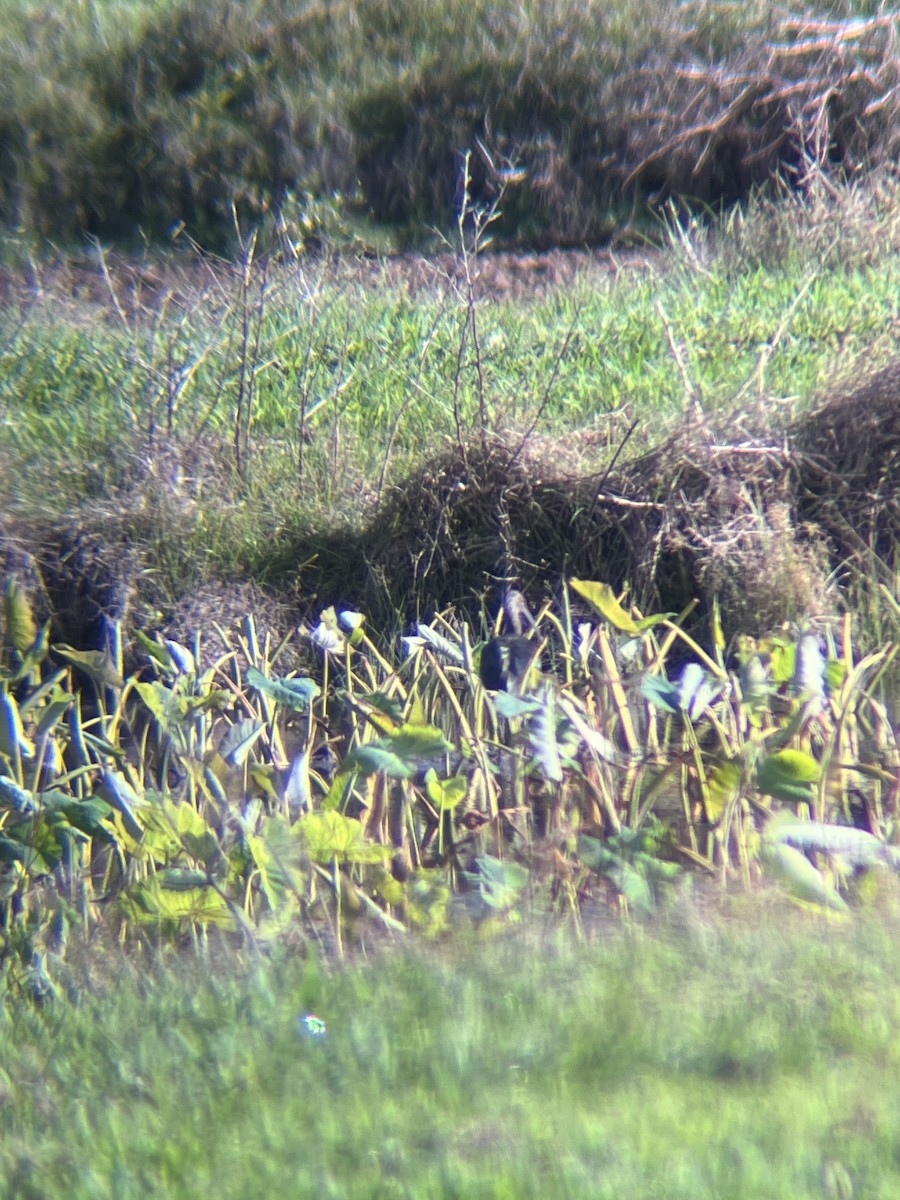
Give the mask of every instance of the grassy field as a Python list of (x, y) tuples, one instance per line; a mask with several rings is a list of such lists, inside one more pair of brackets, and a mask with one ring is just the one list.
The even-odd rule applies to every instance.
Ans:
[[(541, 926), (428, 950), (389, 949), (338, 970), (301, 955), (256, 961), (218, 954), (135, 958), (98, 943), (71, 976), (74, 999), (4, 1007), (0, 1075), (7, 1118), (0, 1138), (1, 1195), (13, 1200), (207, 1196), (388, 1197), (614, 1197), (618, 1200), (762, 1200), (887, 1200), (896, 1192), (900, 979), (896, 962), (896, 895), (878, 915), (835, 926), (792, 913), (760, 896), (743, 915), (716, 913), (686, 896), (670, 918), (649, 926), (601, 927), (581, 943)], [(324, 1040), (303, 1037), (297, 1018), (311, 1010), (327, 1024)]]
[[(811, 401), (857, 382), (896, 355), (899, 227), (895, 185), (885, 179), (869, 187), (756, 206), (711, 228), (671, 226), (667, 251), (564, 263), (560, 282), (523, 277), (489, 259), (470, 258), (471, 287), (452, 257), (429, 274), (413, 260), (404, 267), (277, 265), (245, 254), (246, 270), (161, 263), (126, 269), (90, 256), (75, 268), (41, 268), (2, 314), (2, 502), (15, 530), (68, 521), (137, 557), (128, 581), (163, 619), (204, 580), (248, 578), (329, 602), (360, 593), (362, 558), (378, 554), (370, 525), (407, 475), (467, 439), (495, 435), (514, 444), (530, 431), (536, 472), (576, 475), (602, 470), (634, 421), (627, 457), (654, 444), (682, 413), (702, 409), (725, 438), (775, 435)], [(487, 583), (477, 567), (458, 593), (439, 598), (471, 604)], [(393, 593), (387, 611), (408, 601)]]

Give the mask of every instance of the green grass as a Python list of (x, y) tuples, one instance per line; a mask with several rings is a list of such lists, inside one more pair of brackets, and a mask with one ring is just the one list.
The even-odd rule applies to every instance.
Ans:
[[(756, 900), (753, 920), (701, 916), (692, 900), (670, 924), (599, 929), (582, 944), (540, 927), (483, 941), (407, 952), (394, 948), (334, 970), (287, 956), (255, 963), (215, 955), (132, 959), (95, 945), (75, 999), (32, 1006), (9, 1001), (4, 1008), (0, 1068), (7, 1117), (0, 1140), (4, 1197), (49, 1197), (313, 1196), (320, 1197), (660, 1197), (677, 1200), (892, 1196), (896, 1181), (900, 983), (890, 914), (831, 926)], [(327, 1022), (327, 1041), (315, 1043), (298, 1036), (296, 1017), (311, 1009)]]
[[(114, 309), (96, 261), (85, 266), (99, 299), (73, 301), (59, 275), (45, 274), (43, 297), (5, 309), (0, 321), (1, 503), (28, 523), (39, 513), (124, 530), (130, 542), (147, 546), (169, 596), (211, 571), (282, 581), (321, 543), (360, 533), (388, 487), (457, 439), (456, 413), (466, 436), (481, 423), (478, 359), (467, 325), (467, 296), (449, 283), (412, 294), (395, 273), (347, 267), (253, 265), (247, 288), (229, 272), (214, 276), (163, 263), (175, 294), (164, 304), (147, 290)], [(631, 448), (654, 441), (694, 394), (708, 412), (744, 412), (773, 425), (859, 369), (888, 361), (897, 351), (896, 297), (900, 288), (900, 203), (889, 181), (777, 205), (757, 204), (706, 231), (696, 226), (672, 235), (668, 251), (532, 295), (526, 290), (509, 299), (476, 290), (475, 308), (487, 420), (492, 429), (528, 429), (562, 439), (589, 428), (613, 450), (631, 417), (642, 429)], [(243, 380), (243, 426), (251, 438), (236, 476), (234, 447)]]

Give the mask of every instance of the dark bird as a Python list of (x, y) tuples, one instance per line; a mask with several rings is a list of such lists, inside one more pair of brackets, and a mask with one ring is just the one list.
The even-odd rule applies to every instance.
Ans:
[(512, 630), (512, 634), (491, 638), (482, 649), (479, 667), (479, 676), (484, 687), (489, 690), (508, 690), (510, 683), (518, 683), (524, 678), (539, 650), (539, 643), (522, 635), (526, 624), (534, 628), (536, 623), (521, 592), (511, 589), (504, 594), (503, 605), (505, 618)]

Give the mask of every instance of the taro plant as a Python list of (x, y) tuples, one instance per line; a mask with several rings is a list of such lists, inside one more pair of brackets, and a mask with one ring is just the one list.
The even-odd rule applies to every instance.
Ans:
[[(443, 933), (455, 924), (516, 919), (523, 905), (578, 916), (587, 901), (651, 912), (690, 868), (749, 886), (761, 878), (779, 878), (798, 901), (843, 912), (862, 872), (899, 866), (900, 748), (878, 686), (898, 647), (856, 655), (849, 618), (837, 629), (740, 642), (728, 660), (714, 613), (709, 652), (683, 629), (683, 616), (630, 612), (606, 585), (572, 579), (557, 610), (548, 603), (514, 646), (520, 669), (507, 676), (481, 668), (504, 649), (500, 628), (475, 630), (448, 612), (420, 625), (397, 652), (370, 636), (363, 613), (330, 609), (276, 647), (248, 617), (237, 630), (217, 629), (218, 651), (210, 657), (199, 633), (190, 647), (158, 636), (135, 635), (139, 666), (125, 678), (118, 630), (107, 653), (51, 644), (48, 629), (37, 627), (22, 589), (11, 579), (6, 594), (6, 651), (0, 675), (0, 954), (9, 984), (47, 995), (69, 931), (106, 925), (127, 939), (239, 937), (252, 946), (281, 938), (313, 938), (338, 955), (361, 937)], [(575, 620), (575, 598), (592, 616)]]

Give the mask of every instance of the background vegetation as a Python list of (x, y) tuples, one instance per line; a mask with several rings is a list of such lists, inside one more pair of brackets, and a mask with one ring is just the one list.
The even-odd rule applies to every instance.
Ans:
[(423, 6), (411, 0), (339, 0), (326, 4), (257, 0), (165, 0), (75, 4), (52, 10), (19, 0), (9, 10), (0, 51), (0, 218), (9, 226), (46, 237), (165, 241), (179, 230), (204, 247), (234, 247), (234, 208), (244, 222), (268, 215), (295, 240), (315, 246), (324, 234), (377, 239), (372, 221), (420, 239), (428, 225), (447, 229), (460, 205), (462, 155), (472, 150), (472, 191), (483, 204), (507, 190), (497, 236), (544, 245), (594, 243), (645, 219), (647, 210), (688, 199), (716, 210), (781, 177), (801, 191), (820, 166), (849, 178), (896, 157), (898, 120), (896, 21), (877, 4), (830, 2), (788, 12), (762, 3), (527, 2), (501, 8), (482, 0)]

